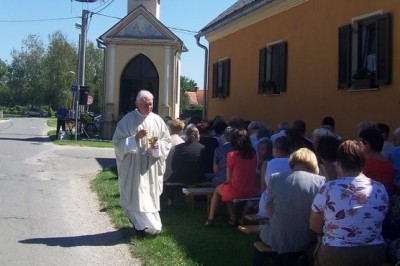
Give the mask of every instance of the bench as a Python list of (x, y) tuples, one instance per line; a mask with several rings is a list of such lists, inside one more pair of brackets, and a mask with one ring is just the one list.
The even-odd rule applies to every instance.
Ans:
[(261, 241), (256, 241), (254, 242), (254, 246), (259, 252), (266, 253), (270, 253), (274, 252), (271, 247), (270, 247), (266, 245)]
[(185, 194), (188, 205), (191, 210), (194, 211), (194, 197), (197, 196), (206, 196), (207, 198), (207, 214), (209, 213), (210, 205), (212, 196), (215, 190), (215, 187), (186, 187), (182, 189), (183, 194)]
[(257, 203), (260, 199), (260, 197), (255, 197), (253, 198), (246, 198), (234, 199), (232, 202), (235, 204), (242, 202), (252, 202), (257, 201)]
[(165, 186), (178, 187), (192, 187), (190, 188), (199, 187), (210, 187), (214, 184), (212, 182), (208, 181), (197, 183), (191, 184), (189, 185), (184, 183), (178, 182), (173, 182), (165, 181), (164, 184)]
[(241, 198), (233, 199), (232, 202), (237, 216), (239, 220), (239, 223), (242, 224), (244, 223), (245, 215), (254, 212), (254, 208), (258, 210), (258, 203), (260, 198), (259, 197), (256, 197), (252, 198)]
[(259, 224), (263, 224), (269, 220), (269, 218), (264, 216), (261, 216), (257, 214), (246, 214), (248, 215), (244, 215), (244, 218), (249, 221), (252, 222), (258, 222)]
[[(280, 254), (273, 251), (271, 247), (265, 244), (261, 241), (255, 241), (253, 244), (254, 246), (259, 252), (273, 255), (272, 260), (273, 258), (273, 265), (294, 265), (293, 262), (296, 265), (313, 265), (313, 258), (316, 247), (316, 246), (311, 247), (301, 252), (291, 253), (280, 253)], [(270, 261), (268, 265), (272, 264), (271, 263)]]
[[(261, 231), (262, 225), (264, 225), (269, 219), (269, 218), (264, 216), (260, 216), (257, 214), (247, 214), (249, 215), (244, 215), (244, 219), (249, 221), (253, 223), (254, 224), (245, 225), (242, 225), (238, 226), (239, 231), (240, 231), (246, 234), (257, 233)], [(254, 223), (258, 223), (256, 224), (255, 225)]]
[(260, 232), (261, 228), (261, 226), (259, 225), (239, 225), (238, 228), (238, 230), (246, 234), (251, 234)]
[[(167, 180), (163, 182), (164, 187), (169, 187), (170, 191), (175, 191), (173, 192), (175, 199), (173, 200), (177, 201), (178, 196), (178, 193), (182, 193), (180, 192), (182, 188), (187, 188), (208, 187), (212, 187), (212, 185), (213, 185), (211, 181), (200, 182), (198, 183), (188, 184), (180, 182), (172, 182)], [(188, 202), (189, 205), (191, 199), (188, 199), (188, 197), (186, 197), (186, 201)]]

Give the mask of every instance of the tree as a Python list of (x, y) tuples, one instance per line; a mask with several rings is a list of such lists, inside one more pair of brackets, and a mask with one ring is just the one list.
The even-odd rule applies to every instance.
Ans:
[(76, 70), (77, 58), (77, 50), (76, 46), (68, 41), (65, 35), (64, 35), (59, 31), (57, 31), (49, 36), (49, 44), (44, 59), (43, 67), (44, 67), (45, 84), (44, 88), (43, 101), (54, 109), (61, 105), (72, 107), (73, 95), (70, 89), (71, 85), (76, 82), (76, 76), (71, 75), (71, 71)]
[(92, 105), (90, 105), (90, 109), (92, 112), (99, 113), (101, 112), (102, 106), (101, 99), (103, 87), (103, 59), (104, 55), (102, 50), (96, 47), (93, 42), (88, 42), (86, 53), (86, 64), (85, 85), (89, 86), (90, 92), (89, 90), (89, 95), (93, 97), (94, 100)]
[[(0, 60), (0, 104), (4, 102), (13, 105), (46, 105), (54, 109), (60, 105), (72, 107), (73, 94), (70, 90), (71, 85), (77, 82), (77, 74), (73, 75), (73, 72), (78, 73), (77, 67), (78, 49), (76, 45), (68, 40), (66, 36), (60, 31), (57, 31), (48, 36), (48, 47), (44, 46), (43, 42), (38, 35), (29, 35), (23, 42), (20, 50), (13, 49), (11, 53), (12, 61), (10, 65), (4, 64), (6, 63)], [(101, 108), (101, 98), (103, 75), (103, 51), (89, 41), (87, 46), (86, 53), (85, 85), (90, 87), (90, 95), (94, 97), (94, 102), (91, 106), (91, 111), (100, 112)]]
[(7, 83), (8, 83), (8, 76), (9, 78), (8, 71), (8, 66), (6, 62), (0, 59), (0, 105), (5, 105), (9, 103), (10, 95), (10, 94)]
[(4, 86), (8, 81), (8, 67), (6, 62), (0, 59), (0, 87)]
[(193, 80), (185, 76), (181, 76), (180, 81), (181, 88), (180, 95), (180, 113), (181, 113), (185, 110), (186, 110), (190, 109), (191, 105), (190, 107), (189, 99), (186, 93), (187, 92), (191, 92), (196, 91), (197, 83)]
[(14, 49), (11, 51), (12, 61), (10, 68), (10, 82), (9, 82), (11, 93), (12, 101), (24, 105), (41, 105), (43, 98), (44, 79), (43, 70), (43, 60), (45, 52), (44, 46), (38, 35), (30, 35), (25, 39), (23, 41), (21, 52)]

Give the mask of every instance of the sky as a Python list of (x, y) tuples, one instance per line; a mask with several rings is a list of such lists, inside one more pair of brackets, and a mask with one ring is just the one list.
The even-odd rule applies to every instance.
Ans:
[[(87, 38), (96, 44), (96, 39), (127, 15), (127, 0), (102, 0), (92, 3), (84, 3), (68, 0), (2, 0), (0, 11), (0, 31), (2, 38), (0, 42), (0, 59), (11, 63), (11, 49), (21, 50), (22, 42), (30, 34), (39, 35), (46, 46), (49, 35), (59, 30), (72, 42), (78, 43), (80, 30), (75, 28), (75, 23), (81, 22), (82, 9), (100, 13), (92, 16), (89, 22)], [(238, 0), (160, 0), (160, 21), (182, 40), (189, 51), (182, 54), (181, 74), (195, 81), (200, 88), (204, 88), (204, 50), (197, 45), (193, 35)], [(209, 46), (204, 37), (200, 39), (201, 44)]]

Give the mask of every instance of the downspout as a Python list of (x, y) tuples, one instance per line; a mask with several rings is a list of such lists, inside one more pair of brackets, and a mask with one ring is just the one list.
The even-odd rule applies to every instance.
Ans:
[(208, 48), (200, 43), (200, 37), (202, 37), (197, 35), (195, 36), (197, 45), (201, 48), (204, 49), (205, 56), (204, 63), (204, 84), (203, 103), (203, 107), (202, 118), (205, 119), (206, 119), (207, 98), (207, 94), (208, 88), (207, 89), (208, 67)]

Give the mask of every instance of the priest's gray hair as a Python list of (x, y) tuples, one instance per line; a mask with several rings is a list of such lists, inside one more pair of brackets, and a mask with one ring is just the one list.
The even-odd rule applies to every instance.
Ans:
[(137, 95), (136, 99), (137, 101), (141, 100), (145, 100), (147, 98), (154, 99), (154, 98), (153, 94), (149, 91), (145, 90), (140, 90)]

